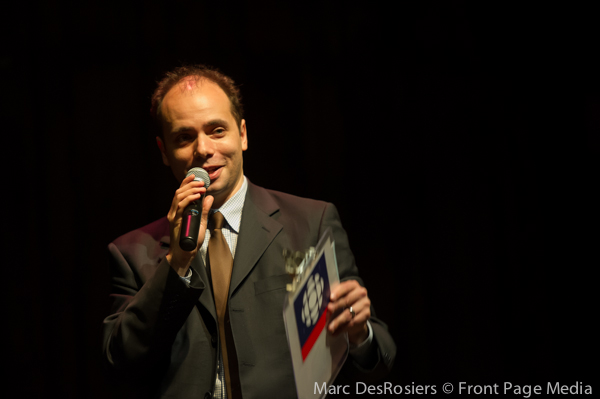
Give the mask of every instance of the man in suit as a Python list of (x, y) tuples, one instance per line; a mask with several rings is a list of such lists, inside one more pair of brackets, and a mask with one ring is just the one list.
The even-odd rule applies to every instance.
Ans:
[[(264, 189), (251, 183), (243, 174), (243, 153), (248, 147), (248, 133), (238, 92), (231, 79), (210, 68), (199, 66), (178, 68), (161, 81), (153, 97), (153, 111), (162, 129), (156, 140), (164, 161), (181, 183), (166, 217), (121, 237), (110, 244), (113, 311), (104, 321), (104, 354), (112, 371), (154, 396), (192, 398), (200, 397), (259, 398), (296, 396), (292, 366), (282, 315), (285, 286), (291, 279), (284, 271), (282, 249), (305, 249), (316, 244), (327, 227), (332, 229), (341, 283), (332, 288), (328, 312), (332, 315), (326, 327), (331, 334), (348, 333), (351, 350), (339, 378), (348, 381), (381, 377), (391, 368), (395, 355), (395, 345), (384, 324), (374, 317), (369, 297), (359, 277), (345, 232), (334, 205)], [(220, 225), (233, 261), (225, 313), (214, 308), (217, 289), (212, 286), (217, 275), (207, 250), (216, 224)], [(203, 197), (198, 246), (193, 251), (185, 251), (178, 245), (183, 211), (191, 203)], [(201, 167), (209, 173), (209, 188), (186, 173), (193, 167)]]

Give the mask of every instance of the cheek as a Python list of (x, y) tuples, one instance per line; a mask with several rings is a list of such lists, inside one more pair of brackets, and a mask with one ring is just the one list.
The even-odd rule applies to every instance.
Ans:
[(193, 151), (187, 148), (182, 148), (184, 149), (179, 149), (173, 152), (172, 157), (174, 161), (180, 164), (183, 163), (187, 163), (192, 161), (193, 159)]
[(230, 159), (235, 162), (238, 162), (240, 157), (241, 157), (242, 151), (241, 147), (238, 142), (234, 143), (230, 143), (219, 146), (218, 151), (222, 156)]

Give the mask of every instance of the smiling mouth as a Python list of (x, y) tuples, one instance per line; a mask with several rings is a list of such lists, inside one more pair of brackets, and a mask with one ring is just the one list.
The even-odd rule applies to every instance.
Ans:
[(211, 166), (209, 167), (204, 167), (204, 168), (207, 172), (211, 181), (217, 178), (218, 178), (223, 167), (224, 166)]

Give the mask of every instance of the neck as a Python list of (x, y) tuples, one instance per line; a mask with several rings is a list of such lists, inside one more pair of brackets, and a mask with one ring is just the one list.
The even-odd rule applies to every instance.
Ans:
[(224, 193), (223, 195), (218, 197), (218, 198), (214, 196), (214, 200), (212, 205), (212, 209), (219, 209), (240, 190), (243, 184), (244, 179), (244, 175), (242, 171), (242, 173), (236, 184), (232, 190), (228, 193)]

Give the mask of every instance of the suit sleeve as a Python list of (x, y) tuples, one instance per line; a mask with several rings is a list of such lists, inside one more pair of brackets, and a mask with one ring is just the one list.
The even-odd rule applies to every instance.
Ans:
[[(396, 346), (386, 324), (377, 318), (372, 305), (370, 323), (373, 330), (374, 338), (370, 348), (373, 361), (371, 368), (365, 369), (350, 357), (346, 362), (338, 379), (348, 379), (352, 381), (358, 380), (368, 382), (380, 379), (389, 373), (395, 359), (396, 351)], [(338, 212), (335, 206), (329, 203), (324, 210), (319, 235), (323, 234), (327, 228), (331, 228), (335, 243), (335, 249), (340, 281), (354, 279), (364, 286), (363, 282), (359, 275), (353, 254), (350, 248), (347, 234), (343, 228)]]
[(153, 273), (144, 283), (141, 271), (141, 261), (135, 261), (143, 258), (132, 251), (126, 255), (112, 242), (108, 247), (111, 279), (112, 314), (103, 321), (103, 352), (110, 369), (123, 376), (141, 376), (151, 370), (155, 370), (156, 364), (169, 355), (170, 349), (177, 333), (186, 320), (203, 290), (203, 283), (196, 278), (188, 288), (165, 259), (160, 262)]

